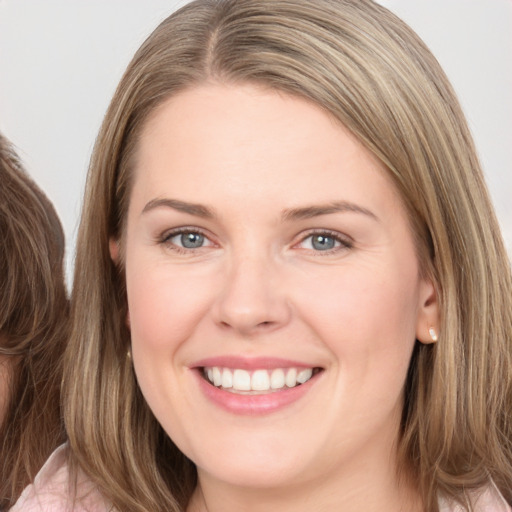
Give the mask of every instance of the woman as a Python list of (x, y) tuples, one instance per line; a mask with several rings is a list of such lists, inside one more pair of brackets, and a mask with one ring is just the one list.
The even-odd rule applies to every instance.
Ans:
[[(53, 509), (154, 511), (307, 510), (510, 511), (512, 468), (510, 411), (511, 399), (512, 286), (510, 267), (463, 114), (439, 65), (415, 34), (387, 10), (367, 0), (241, 0), (199, 1), (190, 3), (161, 24), (138, 51), (122, 79), (105, 118), (92, 159), (78, 241), (72, 311), (73, 329), (64, 380), (65, 418), (69, 439), (14, 510), (39, 510), (37, 502), (52, 501)], [(75, 495), (66, 492), (68, 482), (77, 483)]]
[(0, 315), (0, 510), (6, 510), (14, 504), (24, 488), (30, 483), (53, 450), (63, 442), (63, 431), (59, 403), (59, 389), (62, 372), (61, 362), (68, 325), (68, 305), (63, 273), (64, 237), (60, 222), (51, 203), (24, 171), (9, 142), (0, 134), (0, 288), (1, 292)]

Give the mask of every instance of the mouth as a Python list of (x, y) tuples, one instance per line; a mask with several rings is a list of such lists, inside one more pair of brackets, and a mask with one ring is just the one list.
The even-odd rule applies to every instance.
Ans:
[(316, 375), (322, 371), (322, 368), (316, 367), (293, 367), (249, 370), (238, 368), (232, 368), (216, 366), (206, 366), (201, 368), (201, 375), (208, 383), (217, 388), (234, 394), (251, 395), (266, 394), (289, 390), (300, 386), (308, 382)]

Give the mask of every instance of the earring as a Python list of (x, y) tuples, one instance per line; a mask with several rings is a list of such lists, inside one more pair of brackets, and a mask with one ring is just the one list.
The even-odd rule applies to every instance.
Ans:
[(131, 350), (129, 349), (128, 348), (126, 355), (129, 360), (133, 359), (132, 358)]
[(432, 327), (429, 328), (429, 333), (433, 342), (437, 342), (438, 340), (438, 336), (434, 328)]

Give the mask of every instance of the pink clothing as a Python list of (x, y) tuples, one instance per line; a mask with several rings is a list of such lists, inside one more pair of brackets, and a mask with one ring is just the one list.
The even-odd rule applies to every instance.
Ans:
[(79, 474), (77, 498), (75, 504), (70, 497), (67, 457), (68, 453), (66, 445), (62, 445), (53, 452), (36, 477), (33, 483), (26, 488), (10, 512), (106, 512), (112, 509), (97, 490), (95, 485), (83, 474)]
[[(474, 510), (476, 512), (511, 512), (512, 510), (505, 500), (494, 485), (491, 485), (484, 490), (484, 492), (474, 494), (473, 504)], [(454, 504), (440, 498), (439, 503), (439, 512), (466, 512), (460, 505)]]
[[(67, 458), (67, 449), (64, 444), (54, 452), (40, 471), (32, 485), (28, 486), (10, 512), (107, 512), (113, 509), (95, 487), (93, 483), (83, 474), (79, 475), (78, 488), (78, 496), (83, 497), (73, 504), (70, 499), (68, 490), (69, 486)], [(512, 510), (494, 486), (489, 486), (484, 492), (475, 495), (474, 506), (475, 512), (512, 512)], [(440, 512), (464, 512), (461, 507), (440, 499)]]

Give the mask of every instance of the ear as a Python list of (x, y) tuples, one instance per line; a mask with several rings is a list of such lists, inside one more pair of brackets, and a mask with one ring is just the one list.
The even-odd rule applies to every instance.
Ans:
[(110, 256), (112, 260), (115, 264), (119, 264), (119, 242), (117, 239), (111, 238), (109, 240), (109, 248)]
[(437, 342), (439, 334), (440, 320), (439, 302), (435, 285), (430, 279), (423, 279), (420, 284), (419, 306), (416, 329), (416, 337), (421, 343), (428, 344)]

